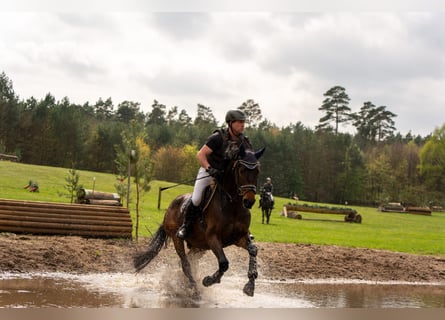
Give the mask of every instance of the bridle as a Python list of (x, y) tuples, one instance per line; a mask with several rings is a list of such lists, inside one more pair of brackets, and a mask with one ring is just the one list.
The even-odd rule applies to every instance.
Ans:
[(259, 162), (258, 161), (254, 162), (251, 162), (239, 159), (234, 162), (232, 169), (234, 172), (236, 186), (238, 187), (238, 193), (240, 196), (244, 196), (247, 192), (252, 192), (256, 195), (256, 185), (251, 184), (241, 185), (240, 186), (239, 180), (240, 170), (241, 166), (242, 166), (250, 170), (254, 170), (255, 169), (259, 166)]

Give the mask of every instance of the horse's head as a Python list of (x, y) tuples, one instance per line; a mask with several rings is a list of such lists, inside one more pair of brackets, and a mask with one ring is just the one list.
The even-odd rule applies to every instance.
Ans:
[(251, 150), (246, 150), (243, 144), (241, 144), (236, 160), (233, 165), (233, 169), (235, 178), (236, 185), (239, 194), (242, 198), (242, 202), (244, 207), (250, 209), (253, 205), (255, 201), (256, 188), (259, 171), (259, 164), (258, 159), (261, 157), (265, 150), (265, 147), (255, 152)]

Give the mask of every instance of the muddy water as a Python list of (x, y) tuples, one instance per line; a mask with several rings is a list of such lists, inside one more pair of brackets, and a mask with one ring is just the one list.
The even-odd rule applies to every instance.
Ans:
[(445, 283), (437, 284), (371, 283), (339, 280), (326, 282), (308, 281), (299, 282), (258, 280), (254, 297), (247, 297), (241, 292), (246, 279), (234, 276), (224, 277), (221, 283), (209, 288), (201, 288), (202, 299), (198, 302), (191, 300), (179, 274), (158, 275), (152, 274), (132, 274), (128, 273), (76, 275), (58, 273), (14, 274), (2, 273), (0, 277), (0, 307), (18, 308), (25, 307), (104, 307), (177, 308), (182, 307), (219, 308), (318, 308), (322, 307), (335, 308), (397, 308), (401, 307), (428, 308), (445, 308)]

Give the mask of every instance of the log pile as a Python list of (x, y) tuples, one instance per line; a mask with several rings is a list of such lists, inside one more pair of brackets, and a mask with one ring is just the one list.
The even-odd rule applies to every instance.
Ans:
[(115, 238), (132, 238), (132, 222), (128, 209), (114, 206), (108, 206), (58, 203), (45, 202), (23, 201), (0, 199), (0, 232), (24, 233), (29, 234), (43, 234), (72, 235), (92, 237)]

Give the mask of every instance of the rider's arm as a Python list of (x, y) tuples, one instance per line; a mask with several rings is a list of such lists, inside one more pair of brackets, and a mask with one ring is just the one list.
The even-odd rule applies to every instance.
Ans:
[(198, 151), (197, 156), (198, 161), (201, 166), (206, 169), (209, 169), (210, 165), (208, 161), (208, 156), (214, 151), (210, 148), (205, 144), (206, 145), (203, 145), (201, 149)]

